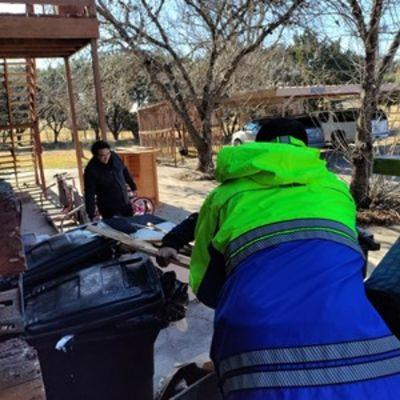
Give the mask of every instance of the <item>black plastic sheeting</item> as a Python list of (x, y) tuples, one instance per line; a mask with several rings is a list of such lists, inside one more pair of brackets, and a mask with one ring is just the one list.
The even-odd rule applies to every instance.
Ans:
[(33, 288), (25, 298), (26, 333), (33, 335), (71, 334), (122, 321), (151, 312), (156, 313), (163, 303), (164, 296), (161, 283), (155, 268), (147, 256), (139, 252), (122, 259), (109, 261), (95, 265), (41, 284)]

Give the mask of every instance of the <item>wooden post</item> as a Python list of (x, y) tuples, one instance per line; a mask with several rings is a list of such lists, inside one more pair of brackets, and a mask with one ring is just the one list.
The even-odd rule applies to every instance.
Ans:
[(35, 59), (26, 59), (27, 67), (27, 79), (29, 95), (29, 109), (31, 122), (33, 123), (33, 127), (31, 127), (31, 136), (33, 131), (34, 146), (35, 172), (35, 176), (37, 177), (36, 163), (39, 170), (40, 178), (40, 182), (44, 194), (47, 198), (46, 186), (42, 156), (43, 150), (41, 141), (40, 137), (39, 120), (37, 113), (37, 92), (36, 69)]
[(68, 95), (69, 99), (71, 127), (72, 135), (75, 147), (77, 164), (80, 185), (81, 191), (83, 194), (84, 188), (83, 174), (82, 159), (82, 151), (78, 133), (76, 119), (75, 103), (74, 100), (73, 88), (71, 71), (68, 57), (64, 57), (65, 64), (65, 68), (67, 80)]
[(107, 140), (107, 130), (103, 102), (99, 64), (98, 54), (97, 49), (97, 42), (96, 38), (91, 40), (92, 64), (93, 70), (95, 91), (97, 108), (98, 114), (99, 123), (101, 134), (102, 140)]

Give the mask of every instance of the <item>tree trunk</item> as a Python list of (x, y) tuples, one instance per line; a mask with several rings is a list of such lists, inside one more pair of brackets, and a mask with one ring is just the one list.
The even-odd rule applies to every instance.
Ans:
[(357, 128), (355, 148), (352, 156), (353, 168), (352, 179), (350, 188), (358, 208), (368, 208), (370, 203), (369, 191), (370, 185), (370, 178), (372, 174), (373, 156), (372, 133), (372, 125), (371, 121), (377, 106), (377, 93), (375, 83), (370, 81), (364, 84), (361, 95), (361, 104), (360, 115), (357, 122)]
[(197, 148), (198, 154), (198, 165), (197, 169), (201, 172), (211, 174), (214, 172), (214, 165), (212, 157), (212, 148), (211, 144), (205, 143), (201, 146)]
[(117, 141), (119, 140), (120, 131), (114, 131), (110, 129), (111, 132), (116, 142)]
[(376, 47), (373, 42), (366, 44), (366, 55), (364, 67), (364, 73), (362, 85), (360, 114), (357, 123), (357, 127), (355, 147), (352, 157), (353, 167), (352, 179), (350, 188), (358, 209), (363, 208), (368, 208), (370, 203), (369, 190), (370, 177), (372, 173), (373, 157), (372, 132), (372, 125), (371, 120), (377, 108), (377, 98), (379, 91), (375, 74), (376, 64)]
[(202, 141), (195, 146), (198, 152), (198, 165), (197, 169), (201, 172), (209, 174), (214, 174), (214, 165), (212, 155), (212, 132), (211, 125), (207, 120), (203, 122), (202, 137)]

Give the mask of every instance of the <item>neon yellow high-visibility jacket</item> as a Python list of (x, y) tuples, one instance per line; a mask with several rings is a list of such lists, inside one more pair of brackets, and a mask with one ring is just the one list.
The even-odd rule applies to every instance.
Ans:
[(230, 272), (245, 259), (258, 251), (287, 242), (297, 240), (318, 239), (329, 240), (349, 246), (362, 254), (358, 244), (355, 225), (356, 215), (356, 207), (346, 184), (327, 169), (325, 161), (321, 160), (319, 150), (307, 147), (295, 138), (290, 138), (290, 143), (266, 143), (256, 142), (234, 147), (223, 148), (218, 155), (216, 177), (221, 184), (209, 194), (203, 205), (196, 225), (195, 240), (190, 269), (190, 283), (192, 288), (202, 302), (215, 308), (219, 290)]

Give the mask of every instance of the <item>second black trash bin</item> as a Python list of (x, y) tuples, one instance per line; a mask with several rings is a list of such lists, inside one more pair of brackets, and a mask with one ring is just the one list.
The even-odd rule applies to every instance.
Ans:
[[(154, 344), (162, 324), (157, 317), (164, 306), (164, 297), (159, 275), (147, 256), (137, 253), (120, 259), (99, 264), (51, 280), (32, 288), (25, 299), (27, 340), (37, 349), (48, 400), (147, 400), (153, 399)], [(65, 346), (67, 351), (57, 350), (56, 346), (60, 339), (69, 335), (74, 336)]]

